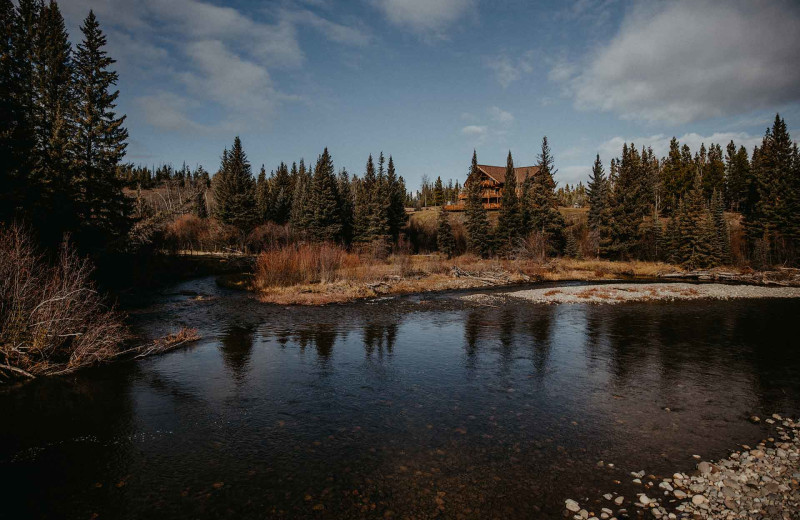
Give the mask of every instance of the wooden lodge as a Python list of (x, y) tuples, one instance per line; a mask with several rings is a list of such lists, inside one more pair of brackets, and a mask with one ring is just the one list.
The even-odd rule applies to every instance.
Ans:
[[(459, 195), (457, 204), (444, 206), (448, 211), (463, 211), (465, 208), (467, 187), (473, 182), (480, 182), (482, 187), (482, 199), (484, 207), (489, 210), (496, 210), (501, 208), (502, 204), (502, 192), (505, 184), (506, 176), (506, 167), (500, 166), (478, 165), (479, 177), (474, 179), (475, 175), (470, 175), (465, 182), (464, 187)], [(514, 169), (517, 187), (517, 194), (521, 196), (522, 186), (524, 182), (529, 175), (535, 175), (538, 171), (538, 166), (525, 166)]]

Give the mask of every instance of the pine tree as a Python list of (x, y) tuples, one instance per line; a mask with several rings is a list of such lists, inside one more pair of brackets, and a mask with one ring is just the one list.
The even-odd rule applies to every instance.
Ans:
[(0, 9), (3, 37), (0, 67), (2, 95), (0, 99), (2, 110), (0, 121), (0, 170), (0, 218), (7, 220), (16, 217), (30, 217), (30, 209), (40, 196), (32, 179), (36, 153), (35, 124), (35, 87), (34, 64), (37, 34), (42, 4), (41, 0), (20, 0), (16, 9), (5, 0), (0, 5)]
[(443, 206), (439, 211), (437, 219), (437, 246), (439, 251), (447, 256), (448, 259), (452, 258), (455, 253), (456, 245), (455, 240), (449, 220), (449, 213)]
[(698, 171), (695, 178), (695, 183), (693, 188), (679, 206), (677, 241), (677, 247), (675, 253), (675, 259), (687, 268), (700, 268), (709, 267), (715, 264), (714, 245), (713, 246), (715, 231), (712, 217), (705, 203), (702, 182), (702, 173)]
[(367, 161), (364, 176), (358, 184), (356, 192), (356, 202), (354, 212), (354, 240), (360, 242), (369, 242), (374, 238), (372, 226), (373, 194), (374, 196), (376, 182), (375, 169), (372, 155), (370, 154)]
[(589, 202), (589, 207), (588, 222), (589, 228), (594, 235), (597, 243), (597, 251), (598, 255), (606, 252), (610, 244), (611, 238), (611, 226), (610, 189), (609, 182), (604, 173), (603, 166), (598, 154), (594, 163), (587, 190), (587, 195)]
[(466, 186), (467, 194), (465, 206), (465, 225), (467, 232), (467, 247), (473, 253), (485, 258), (489, 256), (492, 248), (492, 239), (490, 235), (490, 227), (487, 212), (482, 203), (482, 197), (481, 174), (477, 164), (477, 156), (474, 150)]
[(434, 186), (433, 190), (434, 204), (436, 206), (444, 206), (444, 189), (441, 177), (437, 177)]
[(307, 170), (303, 159), (300, 159), (299, 167), (294, 180), (294, 186), (292, 200), (292, 207), (290, 220), (293, 227), (299, 231), (305, 231), (310, 226), (313, 214), (313, 210), (310, 192), (312, 186), (312, 182), (311, 176)]
[(755, 189), (755, 184), (751, 174), (750, 164), (746, 148), (742, 146), (737, 150), (733, 140), (727, 145), (727, 149), (725, 164), (725, 198), (727, 203), (727, 207), (734, 211), (742, 211), (746, 212), (747, 203), (750, 196), (750, 192)]
[(378, 173), (376, 177), (371, 197), (370, 214), (370, 234), (373, 238), (377, 238), (386, 241), (390, 240), (390, 219), (391, 197), (390, 188), (387, 181), (386, 172), (384, 167), (385, 161), (382, 151), (379, 156), (379, 162)]
[(757, 240), (770, 244), (772, 249), (765, 256), (779, 262), (795, 262), (793, 232), (798, 226), (799, 217), (796, 212), (795, 194), (797, 189), (797, 151), (789, 134), (784, 120), (777, 114), (772, 128), (767, 130), (761, 147), (753, 151), (752, 166), (755, 184), (755, 200), (748, 203), (744, 214), (746, 235), (751, 246), (755, 248)]
[(205, 188), (197, 191), (194, 197), (193, 208), (193, 214), (199, 218), (204, 219), (208, 217), (205, 194)]
[(52, 2), (42, 8), (35, 47), (34, 78), (36, 110), (34, 118), (35, 124), (34, 128), (36, 147), (32, 175), (40, 194), (36, 210), (35, 224), (46, 244), (55, 245), (62, 240), (63, 234), (75, 228), (77, 224), (73, 206), (72, 157), (69, 148), (69, 140), (74, 134), (75, 90), (73, 86), (73, 69), (70, 44), (62, 15), (57, 4)]
[(257, 221), (264, 222), (271, 219), (271, 199), (270, 186), (266, 174), (265, 166), (262, 164), (256, 181), (255, 192)]
[[(346, 169), (343, 168), (339, 173), (337, 180), (340, 203), (340, 211), (342, 226), (342, 239), (345, 244), (350, 244), (353, 238), (355, 198), (353, 191), (353, 184)], [(390, 167), (391, 165), (391, 157), (390, 159)]]
[(538, 170), (534, 176), (527, 203), (530, 214), (530, 229), (540, 232), (547, 238), (549, 253), (554, 254), (560, 253), (564, 247), (565, 239), (564, 232), (566, 225), (563, 217), (559, 211), (555, 190), (556, 184), (553, 178), (555, 171), (549, 145), (546, 137), (544, 137), (537, 164)]
[[(271, 207), (270, 218), (276, 223), (280, 225), (287, 223), (291, 217), (292, 199), (292, 177), (286, 164), (281, 162), (277, 170), (270, 180)], [(292, 168), (296, 173), (296, 165)]]
[(515, 246), (518, 239), (522, 237), (523, 233), (521, 225), (521, 217), (520, 206), (517, 191), (516, 177), (511, 152), (509, 151), (507, 159), (507, 163), (502, 198), (502, 205), (499, 214), (496, 234), (500, 247), (505, 253), (509, 253)]
[(720, 144), (711, 144), (707, 156), (706, 162), (703, 166), (702, 171), (702, 181), (705, 200), (710, 200), (714, 192), (719, 190), (721, 193), (724, 188), (724, 182), (725, 166)]
[(240, 137), (236, 136), (231, 150), (223, 152), (220, 170), (214, 177), (212, 184), (214, 199), (214, 216), (222, 223), (234, 226), (244, 232), (250, 231), (259, 219), (257, 211), (255, 182), (252, 175), (251, 166), (243, 149)]
[(712, 195), (711, 204), (711, 212), (713, 221), (714, 231), (713, 250), (716, 264), (727, 264), (731, 261), (730, 238), (730, 232), (724, 216), (725, 205), (721, 191), (714, 191)]
[(342, 227), (341, 202), (339, 197), (337, 180), (332, 160), (327, 148), (325, 148), (323, 153), (317, 160), (312, 183), (312, 203), (313, 211), (310, 229), (311, 236), (318, 241), (337, 241), (341, 239)]
[(122, 191), (122, 186), (116, 175), (116, 167), (126, 152), (128, 131), (122, 126), (126, 116), (117, 117), (114, 111), (119, 92), (110, 90), (117, 83), (118, 74), (110, 68), (115, 62), (104, 49), (107, 41), (94, 14), (91, 10), (81, 27), (84, 39), (77, 47), (75, 62), (76, 112), (76, 130), (72, 144), (74, 151), (78, 214), (88, 242), (97, 244), (126, 232), (128, 224), (128, 202)]
[(614, 191), (611, 228), (612, 242), (609, 249), (619, 257), (624, 259), (633, 258), (639, 239), (639, 229), (644, 217), (650, 213), (651, 209), (645, 202), (646, 194), (642, 193), (642, 184), (639, 177), (642, 173), (642, 161), (641, 156), (632, 143), (630, 147), (624, 143), (622, 157), (618, 167), (618, 176)]
[(389, 157), (387, 173), (387, 181), (390, 198), (388, 212), (389, 231), (394, 241), (396, 241), (400, 234), (401, 229), (405, 226), (408, 217), (405, 211), (405, 184), (402, 177), (398, 178), (395, 170), (395, 166), (391, 154)]

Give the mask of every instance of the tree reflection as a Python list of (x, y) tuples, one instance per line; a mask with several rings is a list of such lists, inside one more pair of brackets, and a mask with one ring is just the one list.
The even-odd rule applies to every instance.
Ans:
[(233, 373), (234, 377), (237, 381), (244, 379), (250, 362), (254, 338), (255, 325), (247, 325), (231, 324), (225, 330), (221, 338), (220, 350), (225, 364)]
[(363, 327), (362, 337), (366, 356), (370, 357), (377, 352), (378, 357), (382, 358), (384, 354), (391, 355), (393, 352), (399, 327), (398, 323), (393, 321), (388, 323), (379, 321), (367, 321)]

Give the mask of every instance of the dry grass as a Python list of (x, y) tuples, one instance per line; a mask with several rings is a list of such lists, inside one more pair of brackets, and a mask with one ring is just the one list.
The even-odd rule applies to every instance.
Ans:
[(258, 257), (251, 287), (264, 302), (280, 304), (318, 305), (343, 302), (385, 295), (398, 295), (424, 292), (506, 285), (531, 281), (554, 280), (597, 280), (639, 277), (652, 278), (665, 273), (679, 271), (676, 267), (661, 263), (639, 262), (615, 262), (599, 260), (578, 260), (563, 258), (543, 263), (532, 260), (485, 259), (467, 254), (449, 260), (439, 254), (425, 255), (394, 254), (383, 260), (370, 255), (349, 252), (339, 246), (328, 244), (303, 244), (282, 249), (264, 252)]
[(0, 376), (10, 374), (31, 377), (40, 374), (60, 373), (96, 363), (115, 356), (123, 343), (130, 337), (122, 315), (106, 305), (89, 278), (92, 270), (88, 260), (79, 257), (66, 243), (53, 265), (49, 265), (41, 254), (37, 253), (28, 236), (20, 227), (0, 228)]

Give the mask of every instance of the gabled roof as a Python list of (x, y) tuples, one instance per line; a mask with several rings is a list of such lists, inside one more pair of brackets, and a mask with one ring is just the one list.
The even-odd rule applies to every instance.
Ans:
[[(505, 184), (506, 167), (500, 166), (478, 165), (478, 169), (496, 181), (501, 184)], [(528, 175), (533, 176), (538, 172), (539, 168), (538, 166), (527, 166), (523, 167), (514, 168), (517, 185), (521, 185), (525, 180)]]

